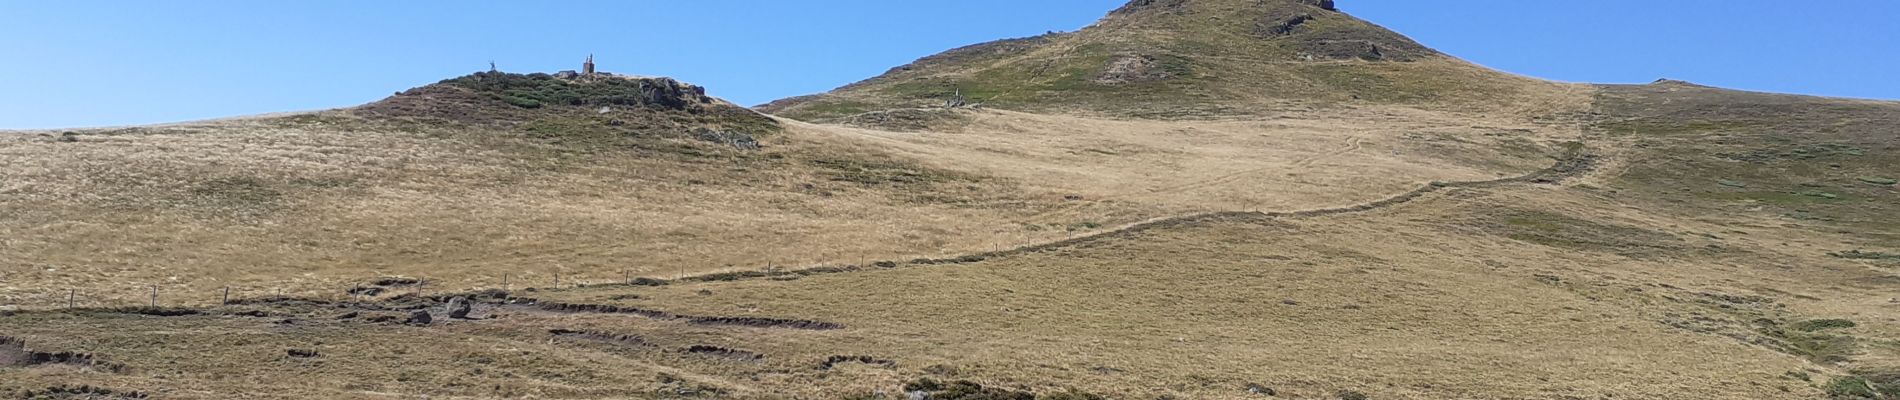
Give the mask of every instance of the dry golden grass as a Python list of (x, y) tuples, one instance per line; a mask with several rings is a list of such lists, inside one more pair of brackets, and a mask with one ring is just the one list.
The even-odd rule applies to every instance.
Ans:
[[(662, 277), (711, 272), (940, 256), (1053, 240), (1155, 218), (1204, 211), (1309, 209), (1368, 201), (1437, 180), (1484, 180), (1542, 167), (1575, 130), (1509, 118), (1481, 119), (1398, 108), (1367, 108), (1333, 112), (1296, 112), (1260, 120), (1180, 122), (1124, 121), (969, 110), (971, 122), (953, 132), (901, 133), (794, 123), (759, 152), (740, 152), (687, 143), (601, 150), (507, 132), (427, 130), (366, 122), (342, 112), (80, 133), (74, 143), (28, 132), (0, 139), (0, 155), (14, 167), (0, 171), (0, 201), (10, 213), (0, 223), (7, 244), (0, 251), (11, 272), (0, 278), (0, 304), (31, 308), (62, 306), (73, 289), (84, 306), (144, 304), (156, 284), (163, 304), (207, 304), (227, 286), (241, 295), (337, 296), (354, 284), (385, 275), (427, 278), (437, 290), (533, 285), (618, 280), (624, 275)], [(691, 150), (673, 155), (653, 148)]]
[[(8, 331), (43, 349), (95, 351), (135, 372), (110, 374), (65, 367), (0, 370), (10, 390), (79, 383), (160, 393), (165, 397), (387, 397), (415, 395), (458, 397), (667, 397), (684, 386), (740, 398), (827, 398), (883, 392), (921, 375), (1048, 393), (1072, 388), (1117, 398), (1249, 398), (1244, 385), (1257, 382), (1289, 398), (1329, 398), (1348, 390), (1380, 398), (1816, 398), (1821, 390), (1788, 374), (1811, 374), (1818, 383), (1844, 370), (1775, 349), (1752, 330), (1749, 318), (1845, 317), (1863, 324), (1846, 332), (1874, 344), (1889, 337), (1893, 310), (1867, 304), (1885, 289), (1856, 285), (1880, 274), (1803, 248), (1773, 245), (1798, 229), (1761, 225), (1728, 240), (1698, 234), (1734, 226), (1617, 207), (1614, 196), (1588, 187), (1521, 186), (1492, 189), (1452, 189), (1397, 206), (1360, 213), (1308, 218), (1238, 216), (1102, 238), (1041, 252), (968, 263), (815, 275), (792, 280), (760, 279), (647, 287), (587, 287), (515, 293), (547, 301), (625, 305), (684, 314), (809, 319), (842, 324), (841, 330), (708, 327), (628, 315), (550, 313), (519, 305), (478, 312), (498, 319), (451, 322), (423, 328), (331, 321), (343, 309), (269, 305), (269, 318), (203, 316), (170, 318), (32, 313), (10, 317)], [(555, 338), (546, 332), (554, 328), (636, 335), (654, 346)], [(679, 349), (701, 343), (764, 354), (756, 363), (687, 354)], [(890, 367), (849, 364), (827, 371), (817, 367), (832, 355), (862, 355), (896, 362)], [(1867, 344), (1857, 351), (1868, 363), (1891, 358), (1891, 348)], [(320, 360), (287, 359), (289, 348), (321, 350)], [(1544, 224), (1568, 224), (1569, 229), (1543, 230)], [(1723, 299), (1765, 297), (1767, 303)]]
[[(640, 130), (588, 125), (617, 117), (574, 108), (557, 113), (472, 107), (479, 123), (415, 124), (437, 108), (395, 118), (362, 109), (120, 129), (0, 134), (0, 336), (21, 337), (34, 352), (89, 352), (106, 365), (28, 364), (0, 345), (0, 397), (84, 385), (169, 398), (910, 398), (903, 385), (925, 378), (1037, 393), (1161, 399), (1265, 398), (1249, 386), (1300, 399), (1888, 399), (1900, 393), (1900, 272), (1890, 179), (1900, 107), (1887, 103), (1741, 93), (1673, 83), (1639, 86), (1574, 86), (1511, 76), (1430, 52), (1380, 28), (1304, 2), (1137, 2), (1085, 31), (955, 51), (836, 92), (772, 106), (796, 115), (832, 117), (937, 102), (948, 87), (996, 107), (917, 110), (758, 130), (764, 150), (742, 151), (634, 121)], [(508, 286), (507, 299), (485, 291), (471, 321), (447, 319), (442, 297), (389, 293), (348, 299), (344, 289), (390, 275), (427, 279), (430, 294)], [(1393, 58), (1305, 60), (1344, 39), (1380, 44)], [(1101, 66), (1139, 66), (1152, 61), (1175, 81), (1095, 81)], [(1321, 12), (1289, 36), (1259, 36), (1259, 22)], [(1527, 175), (1580, 151), (1593, 168)], [(168, 310), (109, 308), (146, 303), (155, 287)], [(632, 277), (671, 279), (655, 287), (605, 283)], [(415, 309), (433, 311), (434, 324), (400, 324)], [(745, 110), (716, 115), (672, 114), (698, 125)], [(212, 305), (229, 286), (239, 303)], [(60, 310), (74, 290), (81, 310)]]

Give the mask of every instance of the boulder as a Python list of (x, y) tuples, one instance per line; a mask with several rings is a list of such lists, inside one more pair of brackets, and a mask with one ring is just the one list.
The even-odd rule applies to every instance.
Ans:
[(449, 300), (445, 308), (449, 317), (456, 319), (468, 319), (468, 315), (472, 308), (471, 302), (467, 297), (458, 296)]
[(1335, 0), (1301, 0), (1302, 3), (1324, 9), (1330, 11), (1337, 11), (1336, 7)]
[(405, 322), (405, 323), (413, 325), (429, 325), (433, 319), (432, 315), (426, 310), (414, 310)]
[(1256, 383), (1247, 383), (1246, 388), (1247, 392), (1254, 395), (1275, 396), (1277, 392), (1273, 389)]

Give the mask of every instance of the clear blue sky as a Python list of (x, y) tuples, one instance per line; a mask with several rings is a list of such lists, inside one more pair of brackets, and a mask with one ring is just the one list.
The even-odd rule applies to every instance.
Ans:
[[(965, 44), (1083, 27), (1125, 0), (799, 0), (592, 1), (474, 2), (357, 0), (305, 1), (174, 1), (0, 0), (0, 129), (138, 124), (348, 106), (376, 100), (396, 91), (479, 70), (492, 59), (508, 72), (574, 69), (587, 53), (596, 53), (604, 71), (676, 77), (709, 87), (711, 93), (748, 105), (788, 96), (818, 92), (877, 74), (918, 57)], [(1506, 71), (1564, 81), (1635, 83), (1666, 77), (1732, 88), (1900, 100), (1900, 1), (1686, 0), (1525, 1), (1521, 0), (1339, 0), (1341, 8), (1457, 56)]]

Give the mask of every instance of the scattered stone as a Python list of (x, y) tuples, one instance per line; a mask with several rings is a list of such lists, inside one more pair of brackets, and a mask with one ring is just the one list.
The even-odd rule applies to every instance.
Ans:
[(405, 323), (413, 325), (428, 325), (432, 323), (433, 317), (427, 310), (418, 310), (413, 311)]
[(138, 391), (121, 391), (103, 387), (98, 387), (87, 385), (73, 386), (61, 385), (48, 387), (42, 390), (28, 390), (20, 394), (21, 398), (30, 399), (144, 399), (149, 398), (149, 394)]
[(1274, 37), (1283, 36), (1291, 34), (1301, 26), (1314, 19), (1312, 15), (1308, 14), (1298, 14), (1283, 20), (1263, 24), (1264, 26), (1260, 28), (1262, 36)]
[(360, 316), (359, 312), (352, 311), (336, 316), (335, 319), (338, 320), (348, 320), (356, 318)]
[(472, 309), (471, 302), (466, 297), (458, 296), (449, 300), (445, 308), (449, 317), (455, 319), (468, 319), (468, 315)]
[(758, 150), (762, 147), (758, 140), (752, 135), (744, 133), (709, 129), (701, 127), (693, 130), (693, 134), (695, 138), (703, 141), (729, 145), (740, 150)]
[(287, 349), (287, 356), (291, 358), (316, 358), (321, 357), (320, 353), (316, 350), (308, 349), (297, 349), (293, 348), (291, 349)]
[(697, 290), (697, 294), (703, 296), (710, 296), (714, 294), (711, 290), (707, 289), (702, 289), (698, 291)]
[(1301, 3), (1308, 5), (1315, 6), (1328, 11), (1337, 11), (1335, 0), (1301, 0)]
[(1174, 76), (1158, 62), (1159, 61), (1150, 55), (1121, 55), (1109, 61), (1095, 79), (1095, 83), (1110, 85), (1165, 80)]
[(1298, 301), (1290, 299), (1285, 299), (1281, 301), (1282, 304), (1292, 306), (1296, 306), (1300, 304)]
[(1247, 383), (1246, 388), (1248, 393), (1256, 395), (1275, 396), (1277, 392), (1273, 389), (1256, 383)]
[(830, 370), (842, 363), (859, 363), (884, 367), (891, 367), (895, 365), (894, 361), (867, 356), (857, 356), (835, 355), (830, 357), (820, 365), (820, 370)]

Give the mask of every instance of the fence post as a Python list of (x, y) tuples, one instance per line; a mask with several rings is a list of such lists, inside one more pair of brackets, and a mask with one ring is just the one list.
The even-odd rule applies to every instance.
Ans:
[(67, 307), (69, 309), (75, 308), (76, 298), (76, 289), (69, 289), (69, 297)]
[(153, 285), (151, 295), (151, 308), (158, 308), (158, 285)]
[(560, 287), (560, 274), (557, 270), (557, 272), (554, 272), (553, 277), (554, 281), (553, 285), (555, 289)]
[(229, 305), (229, 300), (230, 288), (227, 286), (223, 288), (223, 290), (220, 305)]
[(511, 290), (509, 279), (509, 274), (504, 273), (502, 282), (503, 290), (507, 291)]

